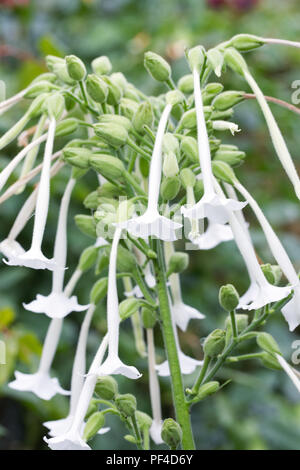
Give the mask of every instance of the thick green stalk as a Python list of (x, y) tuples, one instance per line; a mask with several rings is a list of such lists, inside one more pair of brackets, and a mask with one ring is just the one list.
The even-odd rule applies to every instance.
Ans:
[(158, 259), (154, 261), (155, 271), (156, 271), (157, 291), (159, 301), (163, 335), (170, 369), (173, 396), (176, 416), (176, 419), (180, 425), (183, 431), (182, 446), (184, 450), (191, 450), (195, 449), (188, 406), (185, 397), (183, 383), (178, 355), (177, 347), (175, 339), (173, 326), (166, 283), (165, 269), (161, 244), (160, 240), (156, 242)]

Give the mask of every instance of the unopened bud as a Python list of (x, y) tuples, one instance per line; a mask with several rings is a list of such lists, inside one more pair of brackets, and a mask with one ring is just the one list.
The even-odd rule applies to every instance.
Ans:
[(114, 124), (106, 123), (98, 123), (93, 125), (96, 135), (113, 147), (117, 148), (126, 144), (128, 136), (127, 129), (122, 126)]
[[(138, 103), (135, 101), (131, 99), (127, 98), (122, 98), (120, 102), (120, 107), (122, 114), (126, 117), (132, 121), (139, 107)], [(135, 127), (136, 129), (136, 127), (133, 121), (134, 128)], [(153, 115), (152, 118), (153, 120)]]
[(166, 103), (172, 105), (170, 106), (175, 106), (180, 104), (183, 103), (184, 99), (184, 96), (182, 92), (178, 90), (170, 90), (166, 95)]
[(44, 93), (36, 97), (30, 105), (26, 113), (30, 118), (34, 118), (38, 116), (42, 113), (44, 106), (45, 101), (47, 100), (50, 95), (46, 93)]
[(74, 81), (79, 81), (83, 80), (86, 74), (86, 69), (84, 64), (81, 59), (74, 55), (70, 55), (65, 57), (67, 68), (68, 73), (71, 79), (76, 80)]
[(281, 354), (279, 347), (276, 341), (275, 340), (269, 333), (263, 332), (264, 333), (259, 333), (256, 338), (256, 341), (259, 347), (263, 350), (271, 354)]
[(220, 147), (215, 154), (214, 159), (215, 160), (222, 161), (226, 163), (231, 166), (238, 166), (242, 163), (246, 156), (245, 152), (238, 150), (239, 149), (233, 150), (227, 150)]
[(128, 132), (132, 127), (132, 125), (130, 120), (124, 116), (119, 115), (115, 114), (104, 114), (99, 117), (99, 123), (111, 124), (121, 126), (125, 128)]
[(261, 355), (260, 359), (262, 363), (265, 367), (270, 369), (281, 370), (282, 368), (279, 363), (276, 357), (275, 357), (267, 352), (263, 352)]
[(230, 312), (236, 309), (239, 303), (239, 295), (237, 291), (233, 285), (232, 284), (228, 284), (223, 286), (222, 286), (219, 291), (219, 302), (222, 307), (227, 311)]
[(168, 201), (174, 199), (177, 195), (179, 191), (181, 186), (181, 182), (179, 177), (178, 176), (175, 176), (171, 177), (167, 177), (163, 179), (160, 190), (162, 198), (166, 201)]
[(78, 129), (78, 120), (75, 118), (67, 118), (57, 123), (55, 134), (57, 136), (65, 136), (70, 134), (74, 132)]
[(64, 65), (65, 63), (65, 62), (63, 58), (52, 55), (47, 55), (45, 59), (46, 63), (47, 66), (50, 71), (53, 71), (55, 66), (58, 65)]
[(96, 225), (93, 217), (87, 215), (81, 214), (75, 216), (75, 222), (80, 231), (85, 234), (92, 237), (92, 238), (96, 238)]
[(99, 411), (97, 411), (91, 415), (85, 425), (83, 434), (83, 438), (86, 442), (87, 441), (93, 438), (104, 425), (105, 423), (105, 417), (103, 413)]
[(123, 301), (119, 304), (119, 315), (122, 320), (124, 320), (128, 318), (134, 314), (139, 310), (140, 306), (141, 305), (139, 300), (133, 297), (132, 298), (128, 298)]
[(180, 79), (178, 82), (178, 89), (182, 92), (186, 94), (189, 94), (193, 92), (194, 88), (193, 80), (193, 76), (192, 74), (188, 74), (180, 78)]
[(228, 183), (232, 184), (236, 179), (234, 172), (230, 166), (226, 163), (224, 161), (218, 160), (213, 160), (212, 165), (212, 169), (215, 176), (219, 179)]
[(176, 252), (171, 255), (171, 256), (169, 260), (168, 267), (168, 274), (175, 273), (179, 273), (183, 271), (188, 267), (189, 261), (189, 257), (187, 253), (183, 252)]
[(124, 92), (127, 87), (128, 83), (123, 73), (119, 72), (117, 72), (112, 74), (111, 73), (110, 79), (122, 89)]
[(86, 81), (86, 85), (87, 91), (89, 95), (95, 102), (99, 103), (103, 103), (106, 101), (108, 94), (108, 84), (97, 75), (95, 74), (89, 74), (87, 77)]
[(217, 330), (212, 331), (206, 338), (203, 345), (203, 349), (206, 356), (211, 357), (215, 357), (219, 355), (223, 350), (225, 346), (226, 337), (226, 333), (225, 331), (220, 329), (215, 329)]
[(136, 413), (136, 417), (138, 425), (141, 429), (148, 429), (151, 427), (152, 423), (152, 418), (147, 414), (143, 412), (137, 410)]
[(182, 430), (180, 426), (176, 421), (171, 418), (167, 418), (169, 419), (164, 420), (162, 427), (161, 436), (163, 440), (172, 450), (176, 450), (177, 448), (180, 444), (182, 440)]
[(146, 69), (153, 79), (163, 82), (169, 80), (171, 76), (171, 68), (169, 64), (159, 55), (153, 52), (149, 51), (144, 54), (144, 65)]
[(106, 178), (114, 180), (120, 178), (123, 174), (125, 170), (123, 162), (118, 158), (110, 155), (97, 153), (90, 156), (89, 159), (89, 163), (95, 170), (101, 174)]
[(117, 187), (113, 184), (109, 182), (104, 182), (98, 189), (98, 193), (99, 197), (106, 197), (111, 198), (118, 197), (120, 194), (120, 188)]
[(107, 103), (110, 105), (115, 106), (119, 104), (121, 99), (123, 95), (123, 92), (120, 86), (111, 79), (103, 75), (102, 79), (107, 83), (108, 87)]
[[(235, 314), (235, 320), (238, 334), (242, 332), (248, 325), (248, 315), (244, 314)], [(228, 316), (225, 321), (225, 325), (226, 329), (231, 329), (232, 325), (230, 316)]]
[(112, 66), (110, 61), (108, 57), (106, 56), (101, 56), (93, 60), (91, 64), (93, 72), (97, 74), (98, 75), (106, 75), (110, 73), (112, 69)]
[(199, 163), (198, 145), (197, 140), (190, 136), (187, 136), (182, 139), (181, 144), (181, 149), (185, 156), (189, 158), (193, 163)]
[(63, 96), (59, 93), (57, 92), (52, 94), (48, 97), (46, 99), (43, 106), (44, 108), (47, 112), (50, 118), (54, 118), (57, 120), (60, 118), (65, 108), (65, 104)]
[(151, 103), (149, 101), (145, 101), (139, 105), (135, 114), (134, 113), (133, 121), (133, 125), (136, 131), (142, 134), (145, 134), (144, 125), (146, 125), (149, 127), (152, 127), (154, 117)]
[(79, 147), (65, 147), (63, 150), (62, 155), (63, 159), (71, 165), (77, 167), (81, 169), (85, 169), (89, 167), (89, 159), (92, 155), (91, 151), (85, 148)]
[(261, 268), (268, 282), (274, 285), (278, 285), (282, 276), (282, 272), (279, 266), (277, 265), (272, 265), (268, 263), (268, 264), (261, 265)]
[(119, 272), (131, 272), (135, 270), (137, 265), (136, 259), (134, 255), (128, 250), (122, 246), (118, 246), (117, 264), (117, 268)]
[(146, 307), (143, 307), (141, 312), (142, 320), (144, 328), (149, 329), (154, 327), (157, 321), (157, 316), (156, 311), (157, 310)]
[(124, 394), (122, 395), (117, 395), (115, 399), (115, 403), (117, 407), (117, 408), (121, 413), (127, 417), (133, 417), (137, 408), (137, 404), (135, 396), (131, 394)]
[(106, 296), (107, 292), (108, 283), (108, 279), (106, 277), (98, 280), (93, 286), (90, 293), (90, 301), (95, 305), (96, 305)]
[(211, 381), (202, 385), (199, 389), (196, 397), (198, 401), (200, 401), (206, 398), (206, 397), (215, 393), (219, 390), (220, 386), (219, 382), (215, 381)]
[(87, 271), (89, 269), (93, 266), (97, 259), (99, 249), (95, 246), (93, 245), (88, 247), (82, 252), (82, 253), (80, 257), (78, 265), (78, 269), (83, 272), (83, 271)]
[(219, 49), (215, 48), (211, 48), (213, 49), (208, 50), (206, 56), (207, 54), (207, 58), (208, 62), (211, 66), (215, 73), (217, 77), (220, 77), (221, 75), (224, 58), (223, 54), (221, 53)]
[(174, 135), (170, 133), (167, 133), (164, 135), (162, 148), (164, 153), (167, 153), (172, 152), (176, 154), (179, 150), (179, 144), (178, 140)]
[(37, 82), (29, 87), (25, 94), (24, 93), (24, 98), (33, 99), (43, 93), (47, 93), (51, 91), (55, 87), (51, 82), (44, 80)]
[(97, 382), (95, 388), (95, 393), (101, 398), (107, 400), (114, 400), (114, 399), (118, 392), (118, 385), (116, 381), (113, 377), (109, 376), (102, 376), (97, 379)]
[(200, 45), (193, 48), (188, 51), (187, 56), (190, 68), (192, 71), (196, 68), (199, 74), (200, 73), (202, 69), (203, 65), (205, 61), (205, 50), (203, 46)]
[(225, 52), (224, 57), (225, 62), (232, 70), (241, 75), (243, 75), (244, 71), (248, 71), (248, 67), (243, 57), (242, 56), (236, 49), (232, 48), (228, 48)]
[(246, 52), (255, 49), (264, 45), (264, 43), (263, 39), (251, 34), (238, 34), (231, 39), (230, 44), (233, 47), (238, 50), (242, 52)]
[(164, 155), (163, 166), (163, 174), (167, 177), (173, 177), (177, 175), (179, 171), (178, 163), (177, 160), (176, 155), (172, 152), (170, 152)]
[(189, 187), (191, 187), (193, 188), (196, 182), (196, 178), (193, 172), (188, 168), (183, 168), (185, 169), (181, 170), (180, 175), (181, 181), (185, 189)]
[(212, 103), (212, 106), (216, 109), (222, 111), (226, 110), (232, 107), (240, 102), (244, 100), (244, 95), (246, 94), (242, 91), (238, 91), (230, 90), (221, 93), (215, 97)]
[(93, 191), (86, 196), (83, 202), (83, 204), (85, 208), (94, 210), (97, 209), (97, 208), (99, 204), (99, 200), (98, 191), (96, 190), (94, 191)]

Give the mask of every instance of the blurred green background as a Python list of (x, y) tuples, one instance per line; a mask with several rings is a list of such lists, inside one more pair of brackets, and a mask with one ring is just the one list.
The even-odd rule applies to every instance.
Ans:
[[(49, 53), (63, 56), (73, 52), (89, 63), (96, 56), (105, 54), (110, 57), (115, 71), (121, 71), (136, 85), (149, 94), (159, 93), (162, 89), (148, 76), (143, 67), (143, 52), (150, 49), (161, 54), (171, 63), (175, 80), (188, 71), (184, 57), (184, 48), (201, 43), (208, 48), (238, 33), (247, 32), (263, 36), (300, 40), (300, 9), (298, 0), (117, 0), (1, 0), (0, 5), (0, 79), (6, 82), (8, 97), (23, 88), (37, 75), (45, 70), (44, 55)], [(263, 369), (259, 363), (249, 361), (222, 372), (221, 379), (233, 378), (232, 383), (214, 397), (194, 407), (192, 420), (198, 449), (300, 449), (300, 410), (299, 395), (284, 374)], [(0, 264), (0, 337), (7, 342), (8, 364), (0, 367), (0, 449), (45, 449), (42, 437), (45, 432), (41, 422), (63, 416), (67, 409), (66, 398), (57, 396), (47, 403), (30, 394), (22, 394), (8, 389), (6, 384), (16, 366), (21, 371), (35, 371), (48, 323), (46, 317), (29, 313), (22, 308), (22, 302), (29, 302), (38, 293), (48, 294), (51, 274), (20, 268), (8, 268)], [(279, 234), (296, 267), (300, 268), (299, 236), (300, 232), (298, 205), (291, 186), (274, 153), (260, 110), (255, 102), (245, 102), (238, 107), (234, 118), (243, 131), (233, 139), (247, 154), (246, 162), (238, 171), (238, 176), (257, 199)], [(180, 336), (185, 353), (201, 358), (201, 339), (213, 328), (223, 326), (224, 316), (217, 304), (218, 289), (223, 283), (234, 282), (241, 294), (247, 287), (248, 281), (242, 261), (234, 245), (232, 241), (207, 252), (193, 252), (189, 269), (182, 279), (184, 300), (208, 315), (205, 321), (193, 323), (186, 334)], [(299, 79), (300, 50), (270, 45), (247, 55), (247, 60), (264, 92), (291, 102), (292, 81)], [(97, 183), (92, 175), (80, 181), (74, 192), (69, 224), (68, 278), (82, 249), (93, 242), (78, 232), (72, 216), (83, 211), (82, 200)], [(66, 319), (54, 369), (64, 387), (68, 387), (72, 361), (82, 314), (77, 312)], [(286, 138), (292, 155), (300, 169), (300, 149), (299, 117), (272, 104), (272, 109)], [(65, 171), (54, 180), (45, 247), (51, 255), (59, 201), (69, 171)], [(278, 315), (269, 321), (268, 329), (278, 341), (287, 359), (291, 358), (293, 341), (299, 338), (299, 332), (290, 333), (282, 315)], [(100, 449), (133, 449), (123, 438), (127, 431), (120, 428), (118, 421), (111, 419), (111, 432), (94, 440), (93, 447)], [(5, 238), (28, 192), (12, 198), (1, 206), (0, 237)], [(140, 409), (149, 413), (147, 373), (137, 382), (120, 380), (120, 391), (136, 393)], [(105, 329), (105, 310), (103, 304), (97, 310), (89, 340), (88, 353), (91, 358)], [(144, 370), (145, 360), (136, 358), (129, 322), (121, 337), (121, 355)], [(264, 239), (251, 212), (245, 213), (251, 224), (253, 238), (260, 258), (265, 262), (272, 260)], [(169, 380), (163, 379), (161, 383), (165, 418), (172, 415)], [(87, 303), (89, 288), (95, 279), (92, 272), (85, 276), (77, 291), (81, 303)], [(0, 118), (0, 133), (4, 132), (21, 114), (20, 106)], [(243, 81), (228, 72), (224, 77), (225, 87), (245, 89)], [(1, 169), (16, 151), (15, 144), (0, 154)], [(28, 246), (33, 226), (30, 222), (20, 237), (20, 242)]]

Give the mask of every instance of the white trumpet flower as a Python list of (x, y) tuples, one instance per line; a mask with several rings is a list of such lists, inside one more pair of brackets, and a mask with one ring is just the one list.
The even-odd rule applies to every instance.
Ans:
[(49, 125), (48, 134), (46, 143), (42, 170), (38, 192), (35, 215), (31, 248), (26, 252), (18, 256), (12, 256), (5, 262), (8, 264), (14, 266), (25, 266), (37, 269), (48, 269), (53, 270), (55, 265), (53, 259), (49, 259), (44, 256), (41, 250), (42, 242), (48, 213), (50, 186), (50, 173), (51, 159), (56, 126), (56, 122), (55, 118), (51, 118)]
[(159, 123), (153, 151), (151, 161), (149, 179), (148, 204), (145, 213), (142, 215), (119, 223), (118, 227), (126, 229), (129, 232), (134, 236), (146, 239), (150, 236), (154, 236), (165, 241), (177, 240), (176, 230), (182, 227), (182, 225), (169, 219), (166, 217), (159, 214), (158, 209), (158, 205), (162, 167), (162, 145), (164, 133), (172, 106), (168, 103), (163, 112)]
[(215, 192), (213, 182), (213, 175), (211, 163), (211, 157), (208, 137), (204, 113), (201, 93), (199, 73), (195, 67), (193, 71), (194, 83), (194, 89), (197, 125), (198, 149), (204, 187), (204, 195), (196, 204), (191, 207), (181, 207), (182, 214), (190, 219), (202, 219), (206, 217), (213, 222), (221, 224), (228, 222), (229, 213), (240, 209), (244, 207), (245, 203), (238, 202), (230, 199), (226, 199), (224, 195), (219, 195)]
[(294, 292), (293, 298), (282, 308), (282, 312), (289, 325), (290, 331), (293, 331), (300, 323), (300, 283), (299, 278), (292, 263), (281, 242), (257, 203), (245, 188), (239, 182), (235, 182), (235, 187), (245, 198), (255, 214), (261, 226), (266, 238), (271, 251), (277, 263), (288, 280), (291, 285)]
[(68, 297), (63, 291), (64, 272), (66, 265), (67, 243), (66, 226), (67, 228), (67, 217), (70, 199), (76, 180), (71, 178), (66, 187), (61, 203), (59, 214), (57, 230), (54, 251), (54, 258), (55, 268), (53, 273), (52, 292), (47, 296), (45, 296), (38, 294), (35, 300), (34, 300), (28, 304), (23, 304), (26, 309), (36, 313), (43, 313), (52, 318), (62, 318), (64, 317), (73, 311), (82, 311), (87, 309), (89, 305), (79, 305), (76, 296)]
[(109, 267), (108, 280), (107, 303), (107, 312), (108, 332), (109, 340), (108, 355), (106, 359), (99, 369), (98, 371), (98, 375), (113, 375), (120, 374), (132, 379), (138, 379), (141, 375), (135, 367), (124, 364), (120, 359), (118, 354), (119, 342), (119, 326), (120, 320), (118, 306), (118, 298), (116, 276), (116, 270), (117, 250), (122, 230), (121, 228), (116, 228), (112, 244)]

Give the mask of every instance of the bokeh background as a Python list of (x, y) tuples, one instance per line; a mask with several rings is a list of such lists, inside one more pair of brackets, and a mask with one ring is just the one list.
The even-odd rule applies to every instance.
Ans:
[[(109, 0), (0, 0), (0, 79), (7, 83), (7, 97), (22, 89), (38, 74), (45, 71), (44, 56), (49, 53), (61, 56), (72, 53), (78, 55), (88, 63), (96, 56), (105, 54), (110, 57), (115, 71), (121, 71), (135, 84), (149, 94), (157, 94), (163, 89), (149, 77), (143, 67), (143, 52), (150, 49), (160, 53), (171, 63), (175, 80), (187, 71), (183, 48), (201, 43), (208, 48), (241, 32), (298, 40), (300, 36), (300, 8), (297, 0)], [(283, 372), (275, 372), (265, 369), (257, 362), (249, 361), (230, 369), (223, 369), (221, 379), (233, 378), (232, 383), (214, 397), (193, 408), (193, 425), (198, 449), (300, 449), (300, 407), (299, 396)], [(7, 347), (7, 366), (0, 365), (0, 449), (44, 449), (42, 421), (65, 416), (67, 403), (64, 397), (55, 396), (50, 402), (43, 401), (30, 394), (13, 392), (6, 384), (15, 368), (33, 373), (36, 369), (48, 322), (47, 318), (29, 313), (22, 308), (22, 302), (28, 302), (38, 293), (48, 293), (50, 284), (50, 274), (19, 268), (8, 268), (0, 263), (0, 338), (5, 340)], [(273, 151), (264, 121), (256, 102), (248, 101), (237, 108), (235, 119), (243, 130), (234, 139), (247, 154), (246, 163), (237, 170), (242, 181), (255, 196), (278, 232), (296, 267), (300, 268), (299, 236), (300, 232), (298, 205), (291, 186)], [(224, 283), (234, 282), (241, 294), (246, 288), (248, 281), (242, 261), (234, 245), (232, 241), (207, 252), (193, 252), (190, 265), (182, 280), (185, 301), (207, 314), (206, 321), (193, 323), (186, 334), (180, 336), (185, 353), (201, 358), (201, 339), (213, 328), (222, 327), (225, 318), (217, 303), (218, 288)], [(265, 93), (291, 102), (292, 82), (300, 78), (300, 50), (278, 46), (267, 46), (247, 55), (248, 63)], [(93, 242), (78, 231), (73, 220), (74, 214), (83, 212), (82, 199), (96, 186), (95, 178), (81, 179), (74, 192), (69, 224), (69, 249), (68, 262), (70, 274), (83, 248)], [(71, 366), (82, 314), (76, 313), (66, 319), (60, 344), (54, 363), (54, 370), (65, 387), (69, 386)], [(300, 149), (299, 117), (272, 104), (272, 109), (287, 140), (291, 152), (300, 170)], [(51, 254), (59, 202), (67, 176), (65, 170), (52, 185), (51, 207), (47, 229), (45, 248)], [(278, 314), (269, 321), (268, 329), (278, 341), (287, 359), (291, 358), (293, 341), (299, 338), (299, 332), (290, 333), (282, 316)], [(134, 448), (121, 437), (126, 434), (117, 421), (110, 419), (111, 432), (94, 440), (93, 447), (100, 449), (129, 449)], [(1, 206), (0, 237), (5, 238), (27, 193), (12, 198)], [(147, 372), (138, 383), (120, 380), (120, 391), (136, 393), (140, 409), (149, 413), (147, 377)], [(105, 329), (105, 305), (100, 305), (95, 316), (87, 353), (92, 356)], [(129, 322), (121, 337), (121, 353), (125, 359), (143, 369), (146, 360), (136, 358)], [(247, 211), (257, 252), (264, 263), (272, 260), (264, 239), (251, 212)], [(84, 277), (77, 292), (81, 303), (87, 303), (89, 290), (95, 278), (91, 271)], [(169, 381), (165, 378), (161, 381), (164, 417), (172, 416)], [(20, 107), (0, 118), (0, 133), (4, 132), (22, 113)], [(244, 90), (245, 84), (229, 72), (224, 76), (225, 86)], [(15, 144), (0, 154), (1, 169), (16, 150)], [(30, 222), (19, 238), (28, 247), (32, 228)]]

